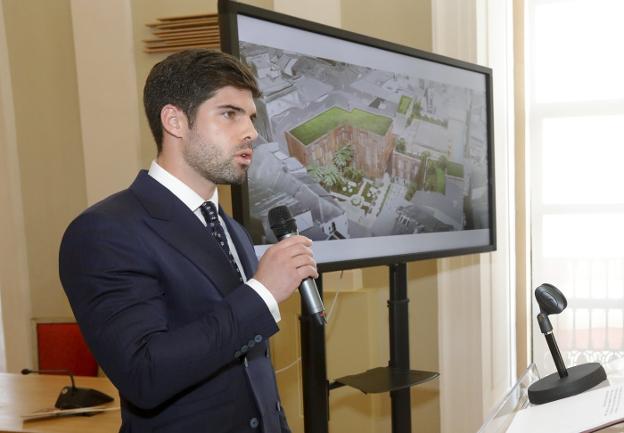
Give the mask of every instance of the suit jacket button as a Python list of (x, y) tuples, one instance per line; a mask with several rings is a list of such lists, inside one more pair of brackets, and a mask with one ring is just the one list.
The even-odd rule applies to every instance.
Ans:
[(254, 338), (254, 340), (256, 343), (260, 343), (263, 339), (264, 338), (260, 335), (256, 335)]
[(247, 345), (243, 345), (240, 350), (240, 352), (244, 354), (245, 353), (248, 351), (248, 347)]
[(247, 344), (247, 345), (249, 348), (253, 348), (255, 345), (255, 341), (253, 340), (249, 340)]
[(254, 417), (255, 418), (251, 418), (249, 422), (250, 427), (255, 429), (256, 428), (258, 427), (259, 423), (258, 419)]
[(236, 351), (234, 355), (235, 358), (239, 358), (241, 356), (241, 352), (240, 351)]

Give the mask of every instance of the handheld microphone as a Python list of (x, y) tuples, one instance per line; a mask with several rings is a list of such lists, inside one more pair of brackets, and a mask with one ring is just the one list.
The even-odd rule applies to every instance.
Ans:
[[(320, 326), (326, 323), (324, 307), (315, 282), (312, 278), (308, 277), (301, 282), (299, 288), (303, 303), (308, 314), (312, 316), (315, 322)], [(286, 206), (278, 206), (270, 210), (268, 214), (269, 224), (278, 241), (285, 239), (292, 236), (298, 235), (298, 231), (295, 220)]]
[(113, 401), (114, 398), (98, 390), (87, 388), (79, 388), (75, 386), (74, 375), (70, 370), (64, 369), (46, 369), (38, 370), (23, 368), (20, 374), (27, 375), (31, 373), (44, 374), (64, 374), (69, 375), (71, 382), (71, 387), (67, 386), (62, 389), (55, 403), (55, 407), (59, 409), (72, 409), (98, 406)]

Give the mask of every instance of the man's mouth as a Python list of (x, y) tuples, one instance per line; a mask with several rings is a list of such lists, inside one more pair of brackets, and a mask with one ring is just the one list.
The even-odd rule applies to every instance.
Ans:
[(235, 154), (236, 158), (240, 161), (239, 162), (245, 165), (249, 165), (251, 163), (252, 157), (252, 153), (253, 153), (251, 149), (245, 149), (247, 150), (240, 151)]

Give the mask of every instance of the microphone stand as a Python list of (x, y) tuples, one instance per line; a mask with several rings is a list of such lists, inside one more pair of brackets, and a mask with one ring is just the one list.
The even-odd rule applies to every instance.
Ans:
[(107, 403), (112, 402), (114, 398), (100, 391), (89, 388), (80, 388), (76, 387), (73, 373), (69, 370), (64, 369), (56, 370), (33, 370), (25, 368), (21, 370), (21, 374), (26, 375), (31, 373), (44, 374), (65, 374), (70, 376), (71, 386), (67, 386), (62, 388), (54, 406), (59, 409), (73, 409), (97, 406)]

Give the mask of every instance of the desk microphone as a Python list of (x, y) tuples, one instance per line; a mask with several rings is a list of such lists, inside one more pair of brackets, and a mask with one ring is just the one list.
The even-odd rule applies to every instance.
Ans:
[(533, 404), (542, 404), (581, 393), (597, 385), (606, 379), (606, 373), (600, 363), (587, 363), (574, 366), (568, 369), (565, 365), (554, 336), (553, 327), (548, 316), (561, 313), (567, 306), (567, 300), (561, 291), (551, 284), (545, 283), (535, 289), (535, 296), (540, 310), (537, 316), (537, 320), (540, 330), (545, 337), (558, 372), (544, 377), (530, 385), (528, 389), (529, 401)]
[(34, 370), (25, 368), (21, 370), (21, 374), (26, 375), (31, 373), (44, 374), (64, 374), (69, 375), (71, 382), (71, 386), (67, 386), (62, 389), (55, 403), (55, 407), (59, 409), (72, 409), (97, 406), (113, 401), (113, 397), (94, 389), (86, 388), (79, 388), (75, 386), (74, 376), (72, 372), (66, 369)]
[[(314, 279), (308, 277), (301, 282), (299, 288), (303, 303), (308, 314), (312, 316), (315, 322), (320, 326), (326, 324), (324, 306)], [(298, 235), (298, 231), (295, 220), (286, 206), (278, 206), (269, 210), (268, 216), (269, 224), (278, 241), (285, 239), (292, 236)]]

